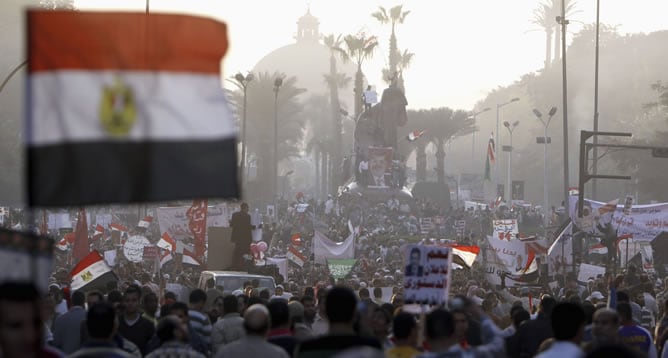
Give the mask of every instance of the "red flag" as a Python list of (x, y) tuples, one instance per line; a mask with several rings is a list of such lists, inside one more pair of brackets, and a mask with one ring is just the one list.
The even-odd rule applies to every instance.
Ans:
[(86, 216), (84, 207), (79, 210), (78, 217), (75, 232), (74, 231), (75, 237), (72, 254), (75, 259), (80, 260), (87, 256), (90, 252), (88, 232), (88, 228)]
[(207, 214), (208, 200), (204, 199), (205, 200), (193, 200), (192, 206), (187, 210), (186, 215), (189, 220), (189, 228), (193, 235), (194, 243), (194, 257), (199, 261), (203, 261), (206, 244), (206, 228)]
[(295, 233), (297, 234), (292, 235), (291, 240), (292, 244), (298, 246), (300, 246), (302, 243), (301, 234), (299, 233)]

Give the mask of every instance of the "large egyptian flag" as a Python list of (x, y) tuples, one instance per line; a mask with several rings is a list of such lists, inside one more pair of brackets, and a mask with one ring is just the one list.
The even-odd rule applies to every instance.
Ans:
[(73, 291), (83, 289), (89, 290), (98, 289), (106, 290), (107, 283), (111, 281), (117, 281), (117, 277), (101, 256), (98, 251), (92, 251), (75, 266), (70, 273), (70, 280), (71, 278), (70, 289)]
[(30, 206), (60, 206), (102, 203), (143, 202), (213, 197), (229, 198), (238, 196), (235, 143), (237, 130), (221, 84), (221, 61), (228, 47), (226, 25), (213, 20), (185, 15), (54, 11), (30, 10), (28, 14), (28, 83), (26, 140), (27, 144), (28, 198)]

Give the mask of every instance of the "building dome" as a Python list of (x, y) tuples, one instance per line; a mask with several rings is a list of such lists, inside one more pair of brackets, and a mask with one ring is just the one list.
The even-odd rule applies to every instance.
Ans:
[[(266, 55), (255, 65), (252, 71), (256, 73), (267, 72), (271, 74), (280, 73), (297, 78), (296, 86), (307, 90), (302, 99), (308, 98), (312, 95), (328, 95), (329, 91), (324, 76), (330, 73), (330, 59), (331, 53), (327, 46), (320, 42), (321, 36), (318, 29), (319, 25), (319, 20), (308, 12), (297, 20), (297, 32), (294, 43), (279, 48)], [(352, 80), (347, 88), (339, 89), (340, 102), (345, 104), (348, 109), (352, 109), (353, 82), (357, 66), (349, 62), (345, 64), (337, 57), (337, 71), (345, 73)]]

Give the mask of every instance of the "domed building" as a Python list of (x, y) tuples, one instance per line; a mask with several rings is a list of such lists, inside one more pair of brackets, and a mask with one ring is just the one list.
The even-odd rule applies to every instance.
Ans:
[[(284, 46), (273, 51), (260, 60), (253, 69), (253, 73), (269, 72), (270, 74), (283, 73), (287, 76), (295, 76), (297, 80), (297, 86), (308, 90), (301, 98), (306, 99), (311, 95), (329, 95), (329, 90), (324, 78), (330, 71), (330, 59), (331, 53), (328, 47), (321, 42), (321, 35), (319, 31), (319, 20), (311, 14), (309, 9), (297, 22), (297, 32), (294, 43)], [(345, 64), (337, 56), (337, 71), (345, 74), (352, 79), (349, 86), (339, 90), (340, 102), (345, 104), (345, 108), (352, 109), (353, 82), (357, 67), (351, 62)]]

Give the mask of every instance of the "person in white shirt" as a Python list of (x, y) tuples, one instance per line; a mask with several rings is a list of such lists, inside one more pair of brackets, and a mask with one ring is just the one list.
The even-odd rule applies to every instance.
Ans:
[(580, 347), (584, 334), (584, 330), (586, 322), (586, 318), (584, 310), (578, 304), (567, 302), (556, 304), (552, 312), (551, 323), (555, 341), (550, 348), (536, 356), (538, 358), (561, 358), (565, 357), (580, 358), (584, 357), (584, 353)]
[(325, 202), (325, 215), (329, 215), (331, 214), (334, 207), (334, 203), (331, 193), (330, 195), (329, 193), (328, 198)]
[(363, 97), (364, 101), (365, 109), (366, 110), (370, 109), (376, 102), (377, 104), (377, 96), (378, 98), (377, 92), (373, 89), (371, 85), (368, 85), (366, 90), (363, 93)]

